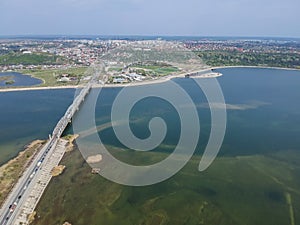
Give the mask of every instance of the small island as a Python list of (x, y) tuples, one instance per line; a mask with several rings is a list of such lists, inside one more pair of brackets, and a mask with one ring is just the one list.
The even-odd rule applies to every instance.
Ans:
[(65, 168), (65, 166), (64, 165), (61, 165), (54, 167), (51, 172), (51, 175), (54, 177), (58, 176), (62, 174)]
[(6, 84), (4, 85), (10, 85), (15, 83), (15, 80), (13, 78), (15, 77), (12, 75), (7, 75), (3, 76), (0, 76), (0, 83), (3, 82)]
[(7, 85), (11, 85), (15, 83), (15, 81), (13, 80), (8, 80), (4, 83)]

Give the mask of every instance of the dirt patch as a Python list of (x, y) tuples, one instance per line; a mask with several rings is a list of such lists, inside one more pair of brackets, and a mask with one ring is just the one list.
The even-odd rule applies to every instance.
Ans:
[(29, 215), (28, 220), (29, 225), (30, 224), (35, 220), (36, 212), (35, 210), (33, 213)]
[(65, 166), (64, 165), (60, 165), (55, 167), (54, 167), (51, 172), (51, 174), (53, 177), (58, 176), (63, 173), (63, 172), (65, 168)]
[(66, 222), (62, 225), (73, 225), (71, 223), (67, 222)]
[(86, 163), (93, 164), (98, 163), (102, 161), (102, 155), (98, 154), (98, 155), (88, 157), (86, 161), (88, 162)]

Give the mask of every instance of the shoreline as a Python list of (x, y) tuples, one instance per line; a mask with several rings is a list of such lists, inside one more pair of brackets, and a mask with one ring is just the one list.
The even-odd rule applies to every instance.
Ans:
[(44, 144), (45, 144), (45, 140), (33, 140), (28, 144), (24, 146), (20, 152), (14, 157), (10, 159), (0, 166), (0, 175), (1, 179), (0, 184), (1, 189), (0, 194), (1, 192), (0, 201), (0, 207), (2, 207), (14, 185), (16, 184), (16, 179), (22, 175), (27, 168), (28, 166)]
[[(103, 84), (94, 85), (93, 88), (113, 88), (130, 87), (155, 84), (166, 82), (172, 79), (179, 78), (184, 78), (187, 73), (183, 73), (185, 74), (170, 75), (156, 79), (130, 83), (118, 84), (109, 84), (101, 85)], [(81, 88), (84, 86), (78, 85), (68, 85), (64, 86), (52, 86), (46, 87), (34, 86), (28, 87), (6, 88), (0, 88), (0, 93), (6, 92), (25, 91), (45, 90), (66, 89), (74, 89)], [(300, 71), (300, 69), (292, 68), (277, 67), (259, 66), (215, 66), (217, 67), (213, 67), (202, 69), (198, 71), (192, 71), (188, 73), (198, 72), (202, 72), (208, 70), (214, 70), (232, 68), (247, 68), (268, 69), (280, 70), (295, 71)], [(220, 77), (218, 76), (198, 76), (194, 78), (211, 78)]]
[(172, 79), (179, 78), (184, 78), (185, 76), (185, 74), (180, 74), (176, 75), (170, 75), (162, 77), (157, 79), (147, 80), (139, 82), (126, 83), (122, 84), (114, 84), (96, 85), (94, 86), (95, 88), (100, 87), (104, 88), (123, 87), (137, 86), (148, 85), (156, 84), (166, 82)]
[[(149, 80), (138, 82), (127, 83), (121, 84), (107, 84), (101, 85), (103, 84), (97, 84), (92, 87), (95, 88), (116, 88), (132, 86), (138, 86), (152, 84), (163, 83), (175, 78), (184, 78), (186, 73), (185, 74), (171, 75), (163, 77), (157, 79)], [(44, 90), (63, 89), (74, 89), (81, 88), (84, 86), (78, 85), (73, 86), (71, 85), (67, 85), (65, 86), (59, 86), (39, 87), (40, 86), (33, 87), (29, 87), (9, 88), (0, 88), (0, 93), (3, 92), (25, 91)], [(202, 71), (208, 70), (206, 69), (204, 70), (199, 70)]]
[(38, 87), (32, 87), (34, 86), (29, 87), (25, 87), (9, 88), (0, 88), (0, 93), (3, 92), (10, 92), (25, 91), (29, 91), (42, 90), (46, 90), (63, 89), (73, 89), (80, 88), (80, 86), (76, 85), (78, 86), (67, 85), (69, 86), (56, 86), (42, 87), (36, 86)]
[(300, 71), (300, 67), (299, 69), (295, 68), (291, 68), (279, 67), (261, 66), (217, 66), (215, 67), (211, 67), (212, 71), (214, 69), (218, 69), (235, 68), (249, 68), (266, 69), (281, 70), (296, 71)]
[[(201, 72), (209, 70), (211, 70), (214, 68), (207, 68), (203, 69), (199, 69), (201, 70), (187, 72), (175, 75), (170, 75), (158, 78), (158, 79), (147, 80), (139, 82), (135, 82), (119, 84), (107, 84), (101, 85), (103, 84), (97, 84), (92, 87), (95, 88), (118, 88), (123, 87), (148, 85), (161, 83), (166, 82), (172, 79), (179, 78), (185, 78), (185, 75), (197, 72)], [(0, 88), (0, 93), (3, 92), (25, 91), (43, 90), (64, 89), (74, 89), (81, 88), (84, 86), (78, 85), (68, 85), (64, 86), (55, 86), (43, 87), (35, 86), (27, 87), (7, 88)], [(206, 74), (205, 74), (198, 76), (194, 78), (210, 78), (219, 77), (219, 75), (217, 76), (209, 76)]]

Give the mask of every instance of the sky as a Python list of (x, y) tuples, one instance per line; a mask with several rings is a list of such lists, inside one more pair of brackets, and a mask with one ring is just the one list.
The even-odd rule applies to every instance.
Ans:
[(206, 36), (244, 36), (285, 37), (300, 37), (300, 28), (299, 24), (300, 18), (300, 0), (294, 0), (182, 0), (0, 0), (0, 35), (147, 35)]

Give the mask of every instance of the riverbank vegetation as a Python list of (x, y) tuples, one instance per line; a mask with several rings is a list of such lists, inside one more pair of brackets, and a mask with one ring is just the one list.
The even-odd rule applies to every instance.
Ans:
[(25, 150), (19, 153), (18, 156), (8, 162), (0, 167), (0, 206), (1, 206), (16, 182), (20, 177), (29, 164), (31, 163), (34, 157), (42, 147), (45, 142), (46, 141), (36, 140), (38, 141), (33, 141), (32, 143), (25, 147)]

